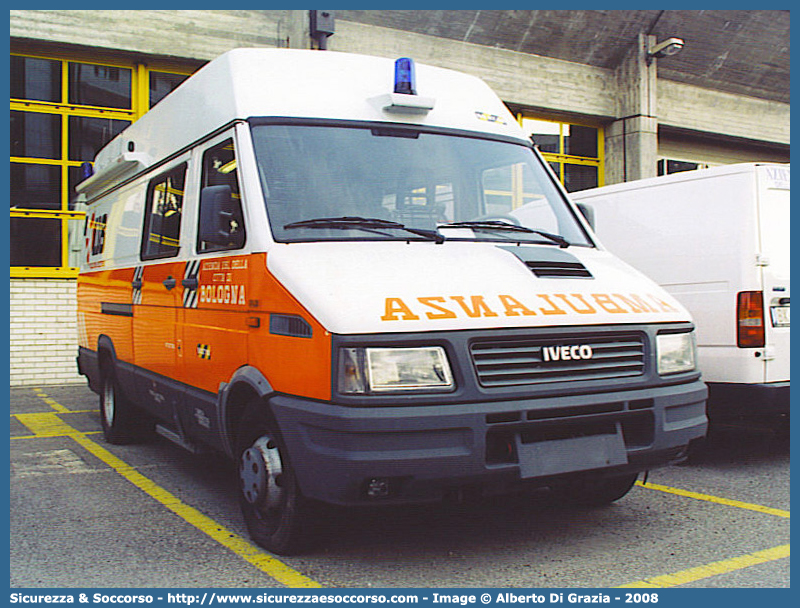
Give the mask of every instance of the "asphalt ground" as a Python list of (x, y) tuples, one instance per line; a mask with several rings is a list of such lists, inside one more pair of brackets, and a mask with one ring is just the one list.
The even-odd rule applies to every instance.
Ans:
[(783, 588), (790, 587), (790, 452), (788, 436), (770, 427), (741, 426), (721, 429), (690, 463), (654, 470), (619, 502), (599, 509), (565, 508), (546, 490), (466, 504), (356, 510), (328, 509), (325, 513), (325, 535), (304, 555), (277, 558), (249, 542), (237, 505), (235, 472), (231, 464), (210, 456), (194, 456), (160, 438), (139, 445), (113, 446), (103, 442), (95, 394), (80, 384), (10, 389), (10, 584), (12, 588), (276, 588), (293, 587), (368, 588), (611, 588), (616, 587)]

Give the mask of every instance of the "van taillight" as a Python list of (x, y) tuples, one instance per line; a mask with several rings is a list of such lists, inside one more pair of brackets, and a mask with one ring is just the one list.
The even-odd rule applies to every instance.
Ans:
[(737, 343), (739, 348), (756, 348), (765, 346), (765, 329), (764, 316), (763, 295), (761, 291), (738, 292), (737, 307)]

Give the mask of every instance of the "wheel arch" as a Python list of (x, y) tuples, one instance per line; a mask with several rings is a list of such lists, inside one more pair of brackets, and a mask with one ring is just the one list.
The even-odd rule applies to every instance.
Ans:
[(242, 417), (248, 403), (256, 399), (262, 399), (265, 409), (269, 410), (268, 399), (275, 392), (267, 379), (257, 368), (250, 366), (243, 366), (235, 372), (228, 383), (221, 388), (219, 414), (221, 418), (220, 425), (224, 430), (222, 436), (224, 451), (232, 458), (236, 457), (236, 435), (239, 421)]
[(117, 356), (113, 341), (110, 337), (104, 334), (101, 334), (98, 339), (97, 351), (98, 355), (98, 368), (102, 374), (104, 364), (105, 365), (109, 365), (116, 366)]

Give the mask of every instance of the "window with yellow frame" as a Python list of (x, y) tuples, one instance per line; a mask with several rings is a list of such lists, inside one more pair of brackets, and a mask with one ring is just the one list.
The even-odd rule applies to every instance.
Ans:
[(532, 138), (567, 190), (571, 192), (597, 187), (604, 185), (603, 172), (603, 133), (601, 128), (571, 123), (543, 120), (519, 115), (518, 119), (524, 131)]
[(76, 263), (71, 257), (69, 247), (70, 223), (74, 231), (82, 223), (69, 220), (83, 219), (83, 213), (73, 210), (74, 187), (81, 179), (81, 164), (92, 160), (99, 149), (181, 83), (191, 72), (191, 68), (171, 66), (149, 66), (133, 62), (107, 61), (81, 55), (62, 57), (45, 54), (12, 52), (10, 62), (10, 255), (11, 277), (73, 277), (77, 275)]

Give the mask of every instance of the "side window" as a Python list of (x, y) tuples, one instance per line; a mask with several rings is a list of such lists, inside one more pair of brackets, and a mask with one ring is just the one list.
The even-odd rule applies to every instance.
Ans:
[(147, 193), (143, 237), (141, 252), (142, 259), (152, 259), (176, 256), (179, 251), (179, 243), (182, 209), (187, 165), (185, 163), (149, 181)]
[(243, 218), (238, 178), (238, 170), (232, 138), (208, 149), (203, 156), (203, 168), (202, 173), (197, 251), (202, 252), (231, 250), (243, 248), (245, 241), (245, 228)]

